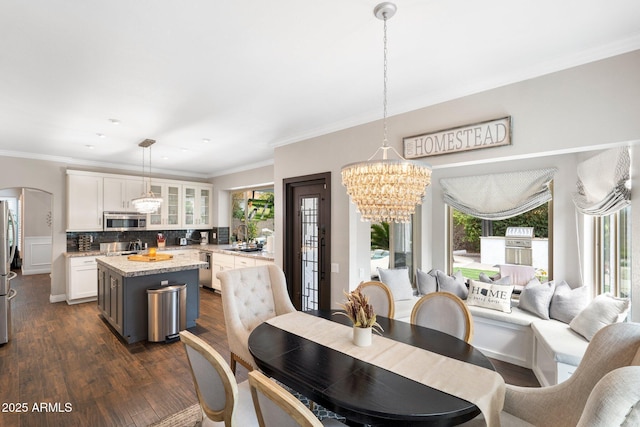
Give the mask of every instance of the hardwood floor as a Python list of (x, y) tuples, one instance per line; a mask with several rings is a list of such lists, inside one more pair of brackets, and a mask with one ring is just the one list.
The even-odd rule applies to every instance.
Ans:
[[(0, 427), (27, 426), (146, 426), (197, 402), (196, 396), (183, 346), (178, 342), (168, 344), (143, 342), (127, 345), (119, 340), (99, 314), (95, 303), (68, 305), (64, 303), (49, 304), (49, 275), (19, 276), (10, 283), (19, 293), (12, 302), (12, 333), (9, 343), (0, 346)], [(200, 316), (195, 327), (190, 330), (208, 342), (228, 360), (229, 354), (220, 295), (201, 288)], [(538, 382), (529, 370), (495, 360), (496, 368), (508, 383), (527, 386), (538, 386)], [(242, 381), (247, 378), (247, 371), (238, 365), (237, 380)]]

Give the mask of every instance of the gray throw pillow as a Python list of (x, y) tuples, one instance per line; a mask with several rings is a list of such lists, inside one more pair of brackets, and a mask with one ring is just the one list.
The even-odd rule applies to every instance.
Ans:
[(587, 286), (582, 286), (572, 289), (567, 282), (564, 280), (557, 284), (554, 294), (551, 301), (549, 313), (550, 318), (569, 324), (588, 304), (589, 293)]
[(468, 290), (464, 280), (464, 276), (462, 274), (460, 270), (459, 270), (451, 276), (445, 275), (447, 274), (437, 269), (436, 274), (438, 286), (439, 291), (445, 292), (449, 292), (454, 294), (463, 300), (467, 298)]
[(590, 302), (588, 306), (579, 313), (569, 324), (570, 328), (590, 341), (598, 330), (606, 326), (623, 320), (626, 316), (629, 306), (629, 299), (617, 298), (608, 293), (597, 296)]
[(534, 278), (523, 288), (519, 298), (518, 308), (519, 308), (532, 313), (545, 320), (549, 320), (549, 309), (552, 298), (554, 294), (555, 284), (553, 281), (544, 283), (540, 283), (538, 279)]
[(390, 269), (386, 269), (378, 268), (379, 277), (380, 281), (388, 286), (393, 296), (394, 300), (405, 300), (412, 299), (414, 295), (412, 286), (409, 277), (407, 267), (400, 267), (402, 268)]
[(419, 294), (424, 295), (438, 291), (437, 290), (437, 283), (436, 272), (433, 270), (427, 272), (417, 269), (416, 276), (416, 282)]

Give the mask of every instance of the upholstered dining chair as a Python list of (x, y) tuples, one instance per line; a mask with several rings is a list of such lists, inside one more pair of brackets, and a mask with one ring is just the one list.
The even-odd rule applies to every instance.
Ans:
[[(623, 322), (609, 325), (599, 330), (590, 342), (580, 363), (573, 374), (565, 381), (559, 384), (547, 387), (535, 388), (507, 385), (504, 406), (501, 416), (501, 425), (505, 427), (512, 426), (533, 425), (541, 427), (548, 426), (572, 426), (639, 425), (635, 423), (620, 424), (603, 422), (599, 414), (593, 414), (598, 410), (598, 405), (606, 405), (612, 411), (620, 410), (624, 412), (633, 406), (630, 401), (610, 402), (603, 401), (603, 388), (608, 388), (610, 393), (615, 393), (610, 387), (626, 387), (627, 382), (619, 382), (617, 386), (612, 385), (611, 376), (603, 380), (607, 374), (620, 368), (640, 365), (640, 324)], [(618, 395), (626, 393), (637, 398), (640, 388), (637, 382), (633, 383), (634, 390), (616, 391)], [(463, 425), (480, 426), (485, 424), (481, 416)], [(640, 409), (636, 404), (632, 415), (638, 417)], [(620, 378), (623, 374), (616, 373), (613, 378)], [(635, 371), (635, 369), (621, 372)]]
[(185, 330), (180, 332), (180, 338), (185, 347), (197, 395), (203, 415), (202, 426), (217, 426), (234, 427), (259, 426), (253, 405), (250, 389), (248, 381), (237, 384), (234, 376), (223, 357), (211, 346), (195, 335)]
[(284, 272), (277, 265), (265, 265), (224, 271), (218, 273), (217, 277), (221, 282), (221, 295), (227, 335), (231, 358), (230, 362), (231, 370), (235, 374), (237, 361), (251, 371), (257, 367), (248, 349), (248, 338), (253, 329), (263, 322), (276, 316), (296, 311), (289, 297)]
[(449, 292), (434, 292), (423, 296), (416, 303), (411, 311), (410, 323), (440, 331), (456, 337), (470, 343), (473, 336), (473, 321), (471, 313), (464, 302), (457, 296)]
[(381, 282), (377, 281), (369, 281), (365, 282), (361, 282), (357, 287), (363, 295), (367, 296), (371, 305), (372, 305), (375, 311), (376, 315), (378, 315), (389, 318), (393, 318), (395, 313), (395, 309), (393, 296), (388, 286)]
[(310, 409), (306, 407), (303, 403), (282, 387), (257, 370), (249, 372), (249, 382), (255, 410), (260, 427), (311, 427), (344, 426), (346, 425), (333, 418), (326, 418), (321, 422)]

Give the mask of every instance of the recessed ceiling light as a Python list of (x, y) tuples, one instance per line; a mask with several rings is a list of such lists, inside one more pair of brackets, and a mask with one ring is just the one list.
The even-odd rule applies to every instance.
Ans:
[(100, 138), (106, 138), (106, 135), (105, 135), (101, 133), (96, 133), (96, 135)]
[(164, 160), (168, 160), (170, 158), (167, 156), (162, 156), (161, 158)]
[(204, 143), (209, 143), (211, 140), (207, 138), (203, 138), (202, 141)]
[(94, 149), (94, 146), (92, 145), (87, 145), (85, 146), (89, 149)]
[(116, 119), (109, 119), (110, 122), (114, 125), (119, 125), (121, 123), (120, 120)]
[(187, 152), (188, 150), (185, 148), (181, 148), (182, 153), (183, 152)]

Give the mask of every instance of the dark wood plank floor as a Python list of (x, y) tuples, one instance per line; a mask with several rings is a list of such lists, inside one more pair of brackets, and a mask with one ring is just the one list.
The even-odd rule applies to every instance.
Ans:
[[(49, 304), (49, 275), (19, 276), (10, 283), (19, 293), (12, 303), (12, 335), (9, 343), (0, 346), (0, 420), (0, 426), (132, 426), (146, 426), (197, 402), (195, 392), (183, 347), (179, 342), (169, 344), (144, 342), (127, 345), (118, 339), (99, 314), (95, 303), (68, 305), (64, 303)], [(228, 360), (229, 353), (224, 324), (220, 295), (201, 288), (201, 311), (196, 327), (189, 329), (208, 342)], [(496, 367), (508, 383), (529, 386), (539, 386), (532, 371), (494, 360)], [(238, 365), (237, 381), (243, 381), (248, 377), (245, 369)]]

